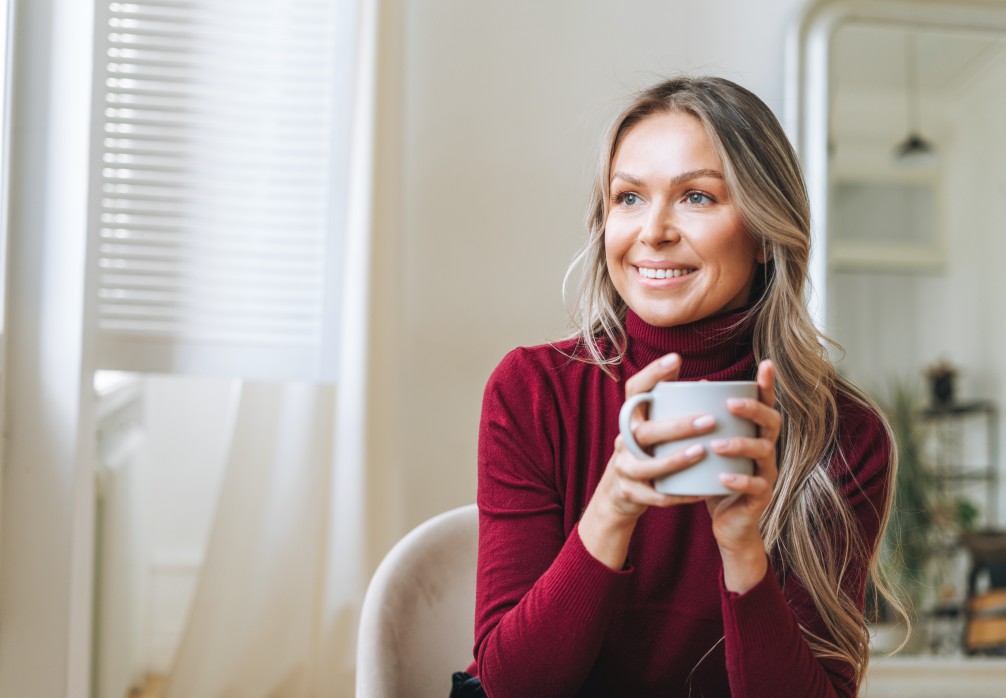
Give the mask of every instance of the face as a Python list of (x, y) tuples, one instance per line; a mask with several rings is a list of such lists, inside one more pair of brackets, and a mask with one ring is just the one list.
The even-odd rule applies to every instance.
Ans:
[(700, 122), (692, 115), (670, 112), (649, 116), (626, 133), (612, 160), (609, 209), (604, 233), (607, 269), (618, 293), (631, 309), (650, 325), (666, 327), (688, 323), (742, 307), (749, 299), (757, 263), (764, 262), (759, 243), (747, 233), (725, 182), (722, 163)]

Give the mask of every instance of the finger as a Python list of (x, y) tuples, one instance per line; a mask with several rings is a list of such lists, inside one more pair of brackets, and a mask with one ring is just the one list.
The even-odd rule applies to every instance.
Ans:
[(741, 498), (743, 495), (739, 493), (731, 493), (733, 494), (712, 496), (706, 498), (707, 510), (711, 517), (714, 517), (717, 510), (722, 504), (725, 508), (731, 506), (733, 502)]
[(776, 403), (775, 386), (775, 369), (774, 364), (769, 358), (760, 362), (758, 368), (756, 380), (758, 387), (759, 398), (762, 403), (771, 407), (775, 407)]
[(782, 414), (773, 407), (754, 399), (746, 398), (728, 398), (727, 403), (728, 411), (733, 415), (750, 420), (760, 427), (760, 435), (775, 439), (781, 431), (782, 423)]
[(744, 457), (759, 460), (768, 460), (775, 455), (775, 443), (769, 439), (758, 437), (731, 437), (723, 439), (715, 439), (710, 442), (710, 446), (715, 453), (725, 456)]
[(648, 483), (636, 480), (623, 478), (619, 478), (616, 485), (618, 497), (625, 501), (646, 506), (659, 506), (661, 499), (660, 493), (656, 492)]
[(659, 493), (664, 499), (664, 503), (657, 506), (666, 507), (699, 502), (703, 500), (704, 496), (684, 495), (672, 495)]
[(619, 496), (626, 501), (647, 506), (654, 506), (662, 508), (680, 504), (686, 504), (701, 500), (701, 497), (695, 497), (663, 494), (654, 489), (649, 483), (632, 480), (620, 479), (617, 486)]
[(726, 488), (737, 494), (743, 494), (754, 497), (762, 497), (771, 493), (772, 487), (771, 483), (764, 477), (739, 474), (724, 473), (720, 475), (720, 480)]
[(775, 442), (764, 438), (738, 437), (734, 437), (727, 439), (717, 439), (710, 442), (711, 449), (718, 455), (749, 458), (754, 462), (757, 474), (774, 483), (778, 476)]
[(708, 414), (697, 414), (688, 416), (654, 421), (642, 421), (633, 426), (632, 432), (638, 442), (643, 448), (656, 444), (679, 440), (704, 434), (712, 431), (716, 424), (715, 418)]
[(695, 444), (686, 448), (679, 449), (665, 457), (650, 459), (638, 459), (627, 453), (622, 457), (616, 459), (614, 464), (617, 473), (621, 478), (644, 482), (648, 482), (672, 473), (680, 471), (690, 467), (704, 458), (706, 453), (705, 448), (699, 444)]
[(681, 364), (681, 357), (674, 352), (652, 362), (626, 381), (626, 398), (636, 394), (649, 391), (660, 381), (672, 381), (677, 379)]

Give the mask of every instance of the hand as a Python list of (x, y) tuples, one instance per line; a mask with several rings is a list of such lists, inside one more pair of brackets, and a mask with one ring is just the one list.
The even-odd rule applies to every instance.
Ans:
[(760, 362), (757, 373), (758, 399), (733, 399), (728, 402), (728, 409), (732, 414), (753, 421), (757, 427), (757, 437), (736, 437), (712, 443), (712, 450), (722, 455), (752, 458), (754, 465), (754, 475), (721, 475), (721, 482), (735, 494), (708, 498), (707, 503), (713, 529), (724, 563), (724, 580), (728, 589), (742, 593), (759, 582), (767, 569), (767, 557), (759, 526), (760, 518), (770, 504), (774, 487), (778, 476), (776, 447), (782, 426), (782, 416), (776, 408), (774, 385), (774, 367), (770, 359)]
[[(664, 457), (640, 460), (625, 447), (622, 437), (617, 436), (612, 456), (579, 524), (579, 532), (585, 546), (592, 555), (612, 568), (620, 568), (624, 563), (631, 534), (638, 519), (649, 506), (666, 507), (700, 501), (703, 497), (669, 495), (658, 492), (653, 487), (653, 479), (691, 467), (706, 455), (702, 445), (679, 449)], [(716, 423), (710, 415), (697, 415), (655, 422), (645, 421), (642, 405), (633, 416), (633, 434), (641, 447), (677, 440), (709, 432)], [(658, 382), (677, 380), (682, 360), (677, 354), (670, 354), (649, 364), (626, 382), (626, 398), (653, 389)]]

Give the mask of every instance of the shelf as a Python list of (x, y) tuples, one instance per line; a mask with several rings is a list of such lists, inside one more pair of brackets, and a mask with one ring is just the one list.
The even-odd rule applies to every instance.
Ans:
[[(937, 484), (946, 490), (948, 495), (965, 495), (977, 505), (980, 500), (985, 500), (980, 509), (984, 525), (998, 525), (998, 494), (995, 485), (999, 481), (998, 466), (998, 412), (996, 403), (987, 398), (953, 403), (945, 406), (928, 406), (915, 411), (921, 450), (931, 476)], [(983, 485), (986, 491), (983, 497), (976, 492)]]
[(952, 469), (941, 470), (932, 472), (932, 475), (939, 480), (945, 480), (967, 482), (965, 481), (986, 482), (994, 482), (997, 478), (997, 473), (986, 465), (985, 467), (956, 471)]
[(921, 418), (934, 420), (983, 413), (990, 414), (995, 413), (996, 409), (994, 402), (982, 400), (963, 403), (956, 403), (943, 407), (930, 407), (922, 409), (918, 413)]

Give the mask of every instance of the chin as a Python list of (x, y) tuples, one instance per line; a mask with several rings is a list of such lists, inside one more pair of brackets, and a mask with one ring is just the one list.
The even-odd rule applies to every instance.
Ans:
[(689, 323), (701, 318), (691, 316), (690, 314), (678, 312), (663, 312), (644, 309), (638, 310), (634, 309), (637, 315), (648, 324), (655, 327), (671, 327)]
[(633, 311), (644, 321), (651, 326), (665, 328), (688, 324), (727, 313), (731, 311), (731, 307), (712, 309), (701, 309), (687, 310), (679, 308), (671, 310), (656, 308), (650, 307), (633, 307)]

